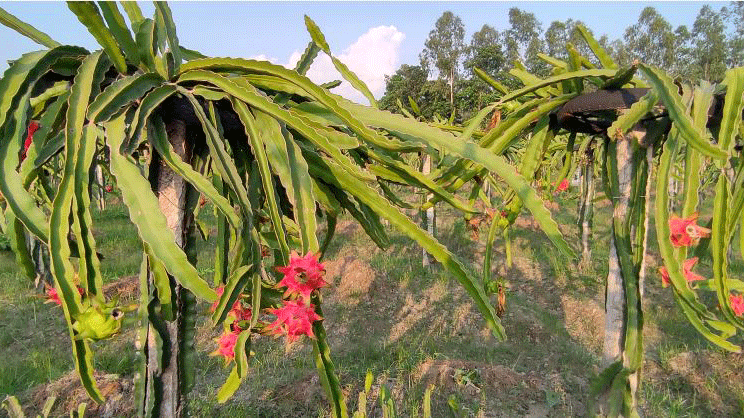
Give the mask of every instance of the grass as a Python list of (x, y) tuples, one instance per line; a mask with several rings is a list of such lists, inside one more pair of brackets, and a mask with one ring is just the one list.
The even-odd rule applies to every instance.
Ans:
[[(324, 290), (325, 321), (333, 357), (353, 411), (368, 369), (375, 377), (368, 405), (379, 413), (377, 398), (382, 385), (389, 387), (401, 416), (414, 416), (429, 382), (436, 385), (431, 402), (435, 416), (448, 416), (454, 408), (468, 416), (576, 416), (585, 413), (590, 378), (599, 371), (601, 316), (604, 278), (607, 272), (609, 209), (605, 206), (595, 211), (594, 264), (581, 272), (565, 260), (544, 235), (527, 225), (512, 232), (514, 264), (510, 270), (503, 266), (503, 243), (497, 238), (494, 257), (496, 273), (508, 280), (508, 305), (503, 321), (509, 340), (498, 342), (484, 327), (482, 319), (458, 283), (438, 267), (430, 269), (421, 267), (421, 250), (407, 238), (390, 230), (390, 247), (378, 250), (350, 220), (344, 218), (326, 256), (332, 288)], [(744, 385), (741, 373), (744, 358), (720, 352), (705, 342), (687, 323), (668, 291), (659, 288), (654, 266), (650, 264), (646, 287), (646, 360), (640, 405), (645, 416), (698, 417), (734, 415), (743, 411)], [(229, 403), (219, 406), (213, 397), (229, 373), (221, 360), (206, 354), (214, 350), (216, 333), (205, 314), (197, 325), (197, 384), (188, 401), (190, 417), (267, 417), (282, 416), (315, 417), (327, 415), (326, 403), (316, 375), (308, 343), (287, 348), (282, 340), (265, 337), (254, 338), (251, 376)], [(0, 394), (15, 394), (28, 405), (34, 388), (54, 381), (72, 368), (69, 343), (59, 307), (42, 303), (29, 281), (17, 272), (11, 252), (0, 251), (0, 323), (0, 353), (6, 361), (0, 363)], [(111, 203), (106, 210), (94, 213), (99, 251), (106, 256), (101, 267), (107, 283), (136, 275), (141, 261), (138, 240), (123, 205)], [(439, 210), (438, 236), (476, 275), (483, 258), (485, 232), (474, 242), (462, 219), (449, 210)], [(131, 377), (135, 369), (131, 325), (116, 339), (95, 344), (95, 365), (101, 371)], [(578, 243), (575, 202), (559, 200), (555, 215), (569, 243)], [(209, 281), (214, 246), (213, 237), (199, 243), (198, 269)], [(215, 224), (210, 209), (200, 214), (207, 225)], [(733, 265), (734, 271), (744, 271), (744, 265)]]

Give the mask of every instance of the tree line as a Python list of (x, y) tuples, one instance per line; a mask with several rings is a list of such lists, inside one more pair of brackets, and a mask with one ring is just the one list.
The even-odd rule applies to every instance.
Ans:
[[(469, 42), (465, 41), (465, 27), (460, 17), (449, 11), (444, 12), (430, 32), (420, 56), (420, 65), (403, 64), (392, 76), (386, 76), (386, 90), (379, 102), (380, 108), (401, 113), (401, 106), (412, 110), (424, 120), (446, 119), (454, 114), (454, 120), (461, 122), (501, 94), (476, 76), (472, 69), (479, 68), (509, 88), (519, 87), (522, 83), (509, 72), (525, 68), (530, 73), (543, 77), (550, 75), (551, 65), (540, 57), (547, 56), (559, 59), (568, 59), (568, 50), (574, 49), (585, 58), (593, 56), (575, 29), (584, 23), (578, 20), (554, 21), (545, 29), (534, 14), (512, 7), (509, 11), (509, 27), (500, 31), (486, 23), (473, 34)], [(695, 80), (722, 81), (725, 69), (744, 65), (744, 2), (733, 2), (717, 11), (709, 5), (702, 6), (692, 26), (682, 25), (675, 28), (653, 7), (643, 9), (636, 23), (626, 28), (622, 39), (611, 40), (605, 35), (598, 38), (598, 42), (620, 66), (629, 66), (636, 60), (661, 68), (682, 81)]]

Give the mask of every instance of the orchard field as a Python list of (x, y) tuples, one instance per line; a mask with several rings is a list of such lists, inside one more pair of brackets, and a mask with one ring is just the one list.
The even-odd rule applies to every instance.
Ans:
[[(510, 339), (501, 343), (489, 334), (465, 292), (438, 267), (422, 269), (420, 249), (409, 239), (392, 232), (392, 245), (383, 251), (370, 244), (360, 227), (347, 219), (340, 221), (337, 242), (328, 250), (326, 269), (333, 283), (326, 293), (326, 324), (345, 390), (353, 397), (363, 389), (367, 370), (375, 374), (369, 404), (374, 417), (381, 413), (377, 398), (382, 385), (388, 386), (402, 417), (421, 413), (424, 390), (432, 383), (432, 416), (451, 416), (450, 398), (461, 416), (494, 417), (583, 416), (590, 379), (598, 372), (602, 350), (604, 283), (607, 272), (608, 225), (609, 207), (599, 195), (593, 250), (597, 261), (584, 273), (566, 261), (525, 215), (514, 230), (514, 268), (502, 272), (508, 283), (507, 307), (503, 320)], [(689, 326), (656, 272), (660, 256), (651, 248), (650, 276), (646, 288), (646, 356), (640, 410), (648, 417), (709, 417), (738, 416), (744, 403), (743, 356), (714, 349)], [(83, 402), (92, 405), (75, 377), (59, 306), (46, 303), (15, 267), (11, 251), (1, 251), (2, 310), (0, 393), (17, 395), (30, 414), (35, 413), (48, 395), (58, 395), (56, 412), (62, 414)], [(189, 407), (194, 417), (262, 416), (326, 417), (327, 405), (306, 345), (296, 345), (286, 352), (283, 340), (262, 336), (256, 343), (252, 374), (262, 377), (260, 384), (240, 389), (231, 403), (219, 406), (213, 397), (228, 373), (221, 358), (207, 356), (216, 349), (217, 333), (207, 323), (208, 304), (202, 302), (198, 309), (203, 315), (197, 333), (199, 376)], [(107, 289), (129, 300), (134, 297), (140, 259), (131, 255), (138, 240), (118, 197), (109, 194), (107, 209), (93, 213), (103, 227), (95, 233), (106, 256), (102, 263)], [(130, 349), (133, 328), (125, 326), (122, 339), (101, 345), (94, 363), (111, 388), (109, 406), (116, 416), (133, 414), (131, 399), (134, 356)], [(481, 263), (485, 246), (483, 232), (476, 241), (460, 215), (443, 211), (439, 214), (441, 239), (459, 255), (477, 265)], [(577, 241), (575, 186), (549, 205), (568, 241)], [(209, 239), (200, 242), (202, 258), (197, 266), (205, 274), (210, 274), (214, 237), (212, 209), (200, 212), (212, 231)]]
[[(0, 395), (10, 418), (61, 416), (146, 417), (225, 416), (366, 418), (370, 417), (733, 416), (743, 415), (744, 247), (744, 6), (737, 2), (719, 10), (704, 4), (691, 30), (672, 27), (649, 6), (619, 41), (598, 37), (580, 21), (553, 22), (545, 33), (533, 14), (510, 8), (508, 30), (484, 25), (466, 46), (462, 21), (452, 12), (444, 12), (427, 38), (419, 66), (403, 66), (386, 80), (386, 91), (378, 102), (368, 85), (334, 54), (322, 30), (308, 15), (303, 18), (310, 40), (293, 68), (261, 59), (210, 57), (181, 45), (170, 5), (155, 1), (150, 19), (136, 2), (68, 2), (67, 7), (102, 49), (65, 45), (0, 8), (0, 23), (44, 47), (9, 61), (0, 83)], [(344, 79), (318, 84), (308, 74), (319, 56)], [(335, 93), (344, 82), (370, 103), (365, 106)]]

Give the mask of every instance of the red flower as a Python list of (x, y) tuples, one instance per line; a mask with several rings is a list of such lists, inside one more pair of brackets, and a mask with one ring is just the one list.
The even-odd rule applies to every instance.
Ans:
[(711, 230), (700, 226), (696, 224), (697, 214), (693, 214), (688, 218), (680, 218), (674, 215), (669, 219), (670, 237), (673, 246), (678, 247), (685, 247), (697, 244), (700, 238), (709, 236)]
[(113, 189), (112, 185), (106, 185), (105, 190), (105, 191), (110, 193), (114, 190)]
[[(54, 303), (61, 306), (62, 303), (56, 288), (45, 283), (47, 299), (44, 303)], [(77, 285), (77, 290), (81, 297), (85, 295), (85, 290), (81, 287)]]
[(740, 294), (735, 296), (731, 293), (729, 296), (731, 307), (734, 312), (736, 316), (742, 316), (744, 313), (744, 295)]
[[(706, 280), (706, 278), (693, 272), (692, 273), (692, 269), (699, 259), (697, 257), (693, 257), (684, 261), (683, 266), (683, 274), (688, 283), (701, 280)], [(671, 283), (668, 271), (665, 267), (660, 267), (659, 272), (662, 278), (662, 286), (667, 287)]]
[(49, 288), (48, 286), (46, 293), (47, 295), (47, 299), (45, 303), (49, 303), (50, 302), (60, 305), (62, 304), (57, 291), (56, 288), (50, 286)]
[(310, 253), (301, 258), (294, 250), (290, 257), (289, 265), (284, 267), (277, 267), (278, 271), (284, 274), (283, 279), (279, 282), (277, 286), (287, 286), (285, 297), (291, 295), (300, 295), (305, 298), (309, 298), (311, 293), (315, 290), (328, 284), (323, 278), (325, 271), (323, 263), (319, 263), (317, 255)]
[(244, 308), (240, 302), (236, 300), (236, 304), (233, 307), (228, 315), (234, 317), (236, 322), (243, 321), (247, 321), (251, 320), (252, 316), (252, 311), (250, 307)]
[[(241, 302), (239, 297), (234, 303), (227, 316), (231, 316), (237, 321), (250, 320), (252, 316), (251, 307), (244, 308)], [(219, 303), (220, 298), (224, 292), (224, 287), (219, 287), (214, 291), (218, 294), (218, 299), (210, 306), (210, 311), (214, 312)]]
[(569, 187), (569, 183), (568, 179), (563, 179), (559, 184), (553, 183), (552, 185), (555, 189), (554, 193), (552, 194), (556, 195), (559, 193), (566, 191)]
[(561, 181), (561, 182), (556, 188), (556, 192), (562, 192), (568, 190), (569, 186), (568, 178)]
[(242, 329), (235, 327), (230, 331), (226, 331), (219, 337), (215, 340), (218, 344), (218, 349), (210, 355), (217, 355), (222, 356), (225, 360), (226, 364), (233, 360), (235, 356), (235, 352), (234, 351), (238, 336)]
[(24, 143), (24, 149), (21, 156), (21, 162), (26, 158), (26, 154), (29, 148), (32, 143), (34, 134), (40, 127), (38, 123), (34, 121), (31, 121), (28, 127), (28, 132), (27, 137)]
[(211, 305), (210, 309), (211, 313), (215, 311), (217, 306), (219, 303), (221, 297), (224, 292), (224, 286), (223, 286), (216, 288), (215, 291), (218, 297), (216, 301)]
[(265, 331), (273, 335), (286, 335), (289, 343), (296, 341), (300, 336), (305, 335), (312, 338), (315, 338), (312, 328), (312, 322), (323, 319), (314, 311), (314, 304), (306, 305), (302, 300), (283, 300), (283, 307), (274, 309), (268, 309), (268, 312), (277, 316), (276, 320), (265, 327)]

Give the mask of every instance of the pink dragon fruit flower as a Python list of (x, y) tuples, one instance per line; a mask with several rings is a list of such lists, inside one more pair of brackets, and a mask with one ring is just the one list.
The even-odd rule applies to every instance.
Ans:
[(21, 161), (25, 160), (27, 152), (31, 145), (33, 141), (33, 136), (36, 131), (40, 128), (39, 124), (35, 121), (31, 121), (29, 124), (27, 137), (24, 143), (24, 147), (23, 151), (21, 155)]
[(49, 286), (51, 287), (48, 287), (46, 292), (47, 296), (47, 301), (46, 299), (45, 303), (54, 303), (58, 305), (61, 305), (62, 303), (60, 299), (57, 291), (56, 288)]
[(744, 295), (740, 294), (735, 296), (734, 294), (730, 294), (729, 299), (731, 307), (734, 312), (736, 316), (742, 316), (744, 313)]
[(239, 335), (242, 330), (236, 326), (231, 326), (231, 330), (225, 332), (214, 340), (218, 343), (218, 348), (209, 355), (218, 356), (223, 356), (226, 365), (235, 358), (235, 347)]
[[(61, 306), (62, 304), (61, 300), (57, 291), (56, 288), (45, 283), (47, 299), (44, 303), (54, 303)], [(77, 290), (81, 297), (85, 295), (85, 290), (81, 286), (77, 286)]]
[[(250, 320), (252, 316), (252, 312), (250, 307), (244, 308), (240, 300), (242, 295), (234, 303), (228, 314), (228, 317), (232, 317), (234, 321), (239, 321)], [(223, 296), (224, 290), (224, 286), (214, 289), (218, 296), (218, 299), (211, 305), (210, 309), (211, 313), (215, 311), (219, 303), (219, 297)]]
[(282, 308), (267, 309), (268, 312), (277, 316), (277, 319), (272, 323), (267, 325), (264, 329), (266, 333), (277, 336), (282, 335), (286, 335), (288, 344), (297, 341), (303, 334), (311, 338), (315, 338), (312, 328), (312, 323), (322, 319), (315, 311), (313, 304), (306, 304), (300, 300), (284, 300)]
[(695, 223), (698, 216), (696, 213), (687, 218), (680, 218), (674, 215), (669, 220), (670, 234), (670, 238), (673, 246), (678, 247), (688, 247), (697, 244), (700, 238), (706, 237), (710, 235), (711, 230), (700, 226)]
[(568, 179), (563, 179), (557, 186), (554, 182), (553, 185), (556, 188), (554, 194), (557, 194), (566, 191), (569, 187), (569, 183)]
[[(215, 289), (216, 294), (217, 293), (218, 297), (216, 301), (211, 305), (210, 309), (211, 313), (215, 311), (219, 303), (220, 299), (224, 292), (224, 286), (222, 286)], [(238, 309), (240, 309), (240, 301), (236, 300), (231, 310)]]
[[(683, 266), (683, 274), (688, 283), (690, 283), (695, 281), (706, 280), (706, 278), (698, 274), (693, 272), (692, 269), (699, 259), (697, 257), (693, 257), (684, 261)], [(665, 288), (671, 284), (669, 273), (665, 267), (662, 267), (658, 269), (662, 279), (662, 286)]]
[(329, 284), (324, 279), (325, 269), (323, 263), (318, 262), (318, 256), (311, 253), (306, 254), (304, 257), (300, 257), (297, 253), (293, 251), (290, 257), (289, 265), (284, 267), (277, 267), (277, 270), (285, 275), (277, 285), (279, 287), (285, 286), (287, 289), (284, 296), (298, 295), (307, 299), (313, 291)]

